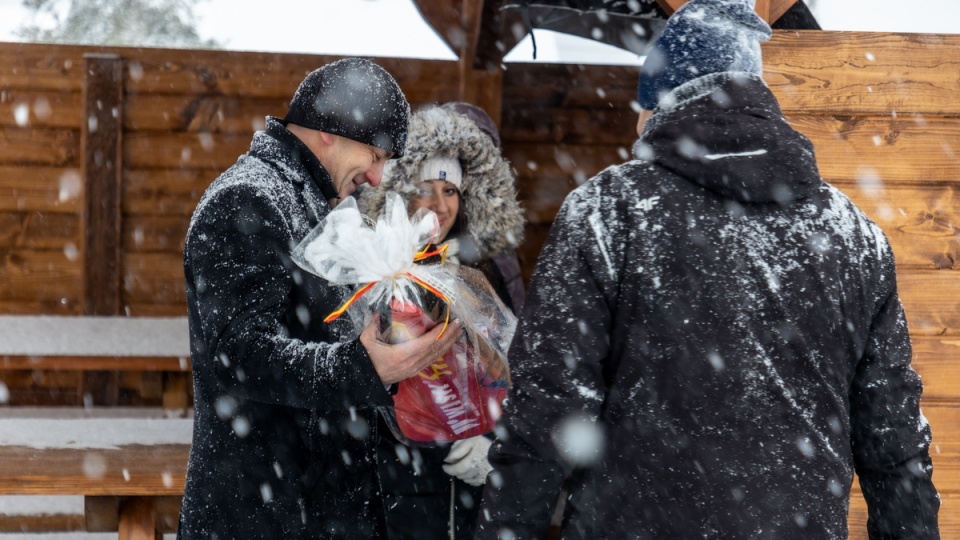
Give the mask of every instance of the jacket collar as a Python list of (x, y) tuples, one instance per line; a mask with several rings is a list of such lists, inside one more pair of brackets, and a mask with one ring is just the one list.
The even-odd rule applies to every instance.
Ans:
[(806, 197), (822, 185), (811, 142), (787, 123), (775, 98), (761, 78), (749, 73), (729, 72), (707, 75), (682, 85), (666, 96), (648, 121), (641, 137), (634, 149), (638, 159), (654, 162), (688, 180), (722, 196), (744, 202), (788, 204)]
[[(324, 199), (328, 200), (336, 198), (338, 194), (331, 177), (315, 155), (301, 140), (287, 129), (284, 121), (274, 117), (267, 117), (266, 126), (266, 135), (277, 141), (286, 151), (284, 157), (292, 161), (292, 165), (303, 170), (306, 174), (319, 188)], [(300, 184), (305, 179), (304, 175), (295, 175), (292, 179)]]
[[(744, 72), (720, 72), (703, 76), (687, 82), (677, 87), (663, 97), (644, 127), (641, 139), (648, 138), (650, 134), (664, 123), (672, 120), (674, 114), (681, 110), (686, 106), (707, 96), (716, 95), (725, 95), (723, 88), (729, 86), (739, 87), (754, 86), (758, 85), (766, 88), (766, 84), (762, 78), (752, 73)], [(779, 107), (772, 95), (770, 94), (776, 114), (780, 113)], [(722, 108), (729, 104), (715, 99)]]

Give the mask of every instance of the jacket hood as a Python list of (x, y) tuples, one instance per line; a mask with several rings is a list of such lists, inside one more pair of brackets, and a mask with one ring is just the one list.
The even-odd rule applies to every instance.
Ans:
[(364, 213), (374, 218), (383, 214), (386, 194), (390, 190), (399, 193), (408, 204), (418, 189), (420, 167), (426, 159), (436, 155), (457, 156), (463, 169), (461, 189), (463, 203), (461, 209), (467, 220), (466, 234), (479, 251), (480, 258), (485, 258), (516, 247), (523, 241), (524, 213), (517, 200), (515, 177), (509, 165), (488, 135), (481, 131), (474, 122), (464, 115), (438, 107), (431, 107), (413, 113), (408, 130), (407, 144), (403, 157), (389, 162), (385, 166), (382, 181), (377, 187), (364, 186), (358, 197), (359, 206)]
[(743, 72), (726, 72), (701, 77), (677, 88), (664, 98), (648, 122), (634, 150), (638, 159), (654, 162), (703, 187), (738, 201), (763, 203), (774, 202), (785, 204), (805, 198), (822, 184), (811, 142), (787, 123), (774, 96), (759, 76)]

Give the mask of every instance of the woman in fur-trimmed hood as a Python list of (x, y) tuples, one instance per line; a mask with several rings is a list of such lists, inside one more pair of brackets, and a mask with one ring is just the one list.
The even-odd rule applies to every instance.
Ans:
[[(448, 246), (447, 259), (481, 270), (506, 306), (516, 311), (523, 298), (511, 295), (510, 280), (514, 280), (523, 292), (514, 250), (522, 239), (524, 216), (516, 198), (515, 179), (510, 167), (495, 144), (493, 134), (480, 128), (494, 129), (492, 121), (477, 124), (488, 117), (477, 108), (456, 109), (446, 106), (422, 109), (411, 116), (404, 156), (386, 165), (381, 184), (374, 188), (366, 187), (359, 197), (360, 208), (369, 216), (377, 218), (384, 212), (386, 194), (392, 190), (403, 197), (410, 213), (424, 207), (436, 213), (441, 228), (441, 241)], [(483, 486), (490, 468), (486, 455), (491, 443), (489, 437), (477, 436), (439, 447), (410, 447), (384, 437), (377, 448), (388, 533), (390, 540), (412, 538), (441, 538), (472, 539), (477, 521)]]
[[(448, 256), (484, 272), (507, 306), (516, 311), (519, 307), (516, 298), (504, 292), (502, 266), (491, 262), (495, 256), (512, 252), (522, 241), (525, 214), (517, 201), (515, 179), (510, 166), (492, 140), (471, 118), (447, 108), (433, 106), (417, 112), (411, 117), (404, 156), (387, 164), (380, 186), (365, 189), (360, 197), (360, 208), (373, 218), (382, 215), (387, 191), (397, 192), (406, 200), (411, 211), (416, 209), (417, 199), (425, 197), (423, 181), (440, 179), (426, 177), (440, 174), (457, 188), (459, 211), (443, 242), (449, 245)], [(441, 227), (445, 228), (443, 212), (437, 211)]]

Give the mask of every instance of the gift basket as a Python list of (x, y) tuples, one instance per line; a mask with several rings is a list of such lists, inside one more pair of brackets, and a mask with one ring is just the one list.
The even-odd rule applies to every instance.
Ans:
[(422, 210), (409, 217), (402, 197), (389, 193), (384, 214), (376, 223), (361, 214), (353, 197), (345, 199), (293, 250), (292, 259), (304, 269), (334, 284), (355, 286), (355, 293), (324, 321), (329, 322), (346, 314), (352, 321), (358, 334), (377, 314), (383, 342), (400, 343), (427, 333), (437, 325), (446, 325), (453, 319), (461, 321), (464, 330), (451, 348), (423, 371), (398, 383), (392, 406), (381, 411), (396, 438), (408, 444), (433, 445), (492, 432), (510, 383), (506, 352), (516, 326), (515, 316), (504, 306), (481, 273), (469, 268), (444, 264), (445, 247), (435, 245), (440, 228), (434, 213)]

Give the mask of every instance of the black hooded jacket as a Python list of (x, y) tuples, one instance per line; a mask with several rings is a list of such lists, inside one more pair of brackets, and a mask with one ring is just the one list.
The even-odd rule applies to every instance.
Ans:
[(198, 204), (187, 235), (184, 258), (196, 405), (194, 432), (179, 528), (179, 539), (379, 538), (384, 532), (376, 454), (378, 434), (375, 407), (392, 403), (365, 350), (351, 333), (348, 321), (325, 324), (322, 320), (348, 297), (348, 291), (298, 269), (289, 257), (294, 246), (331, 211), (327, 200), (336, 194), (329, 176), (311, 152), (276, 119), (268, 119), (266, 131), (256, 133), (249, 152), (211, 184)]
[(758, 77), (743, 73), (722, 73), (698, 79), (673, 90), (671, 105), (656, 110), (636, 148), (639, 160), (606, 170), (567, 197), (541, 254), (509, 355), (514, 387), (501, 422), (502, 435), (489, 454), (495, 470), (486, 486), (478, 538), (493, 539), (508, 529), (518, 538), (544, 538), (560, 485), (569, 477), (570, 486), (562, 527), (563, 539), (686, 538), (846, 538), (848, 499), (855, 469), (869, 506), (871, 538), (937, 538), (938, 497), (931, 481), (930, 431), (918, 408), (922, 384), (910, 366), (911, 348), (897, 288), (893, 255), (884, 234), (845, 195), (820, 180), (810, 142), (787, 125), (771, 92)]

